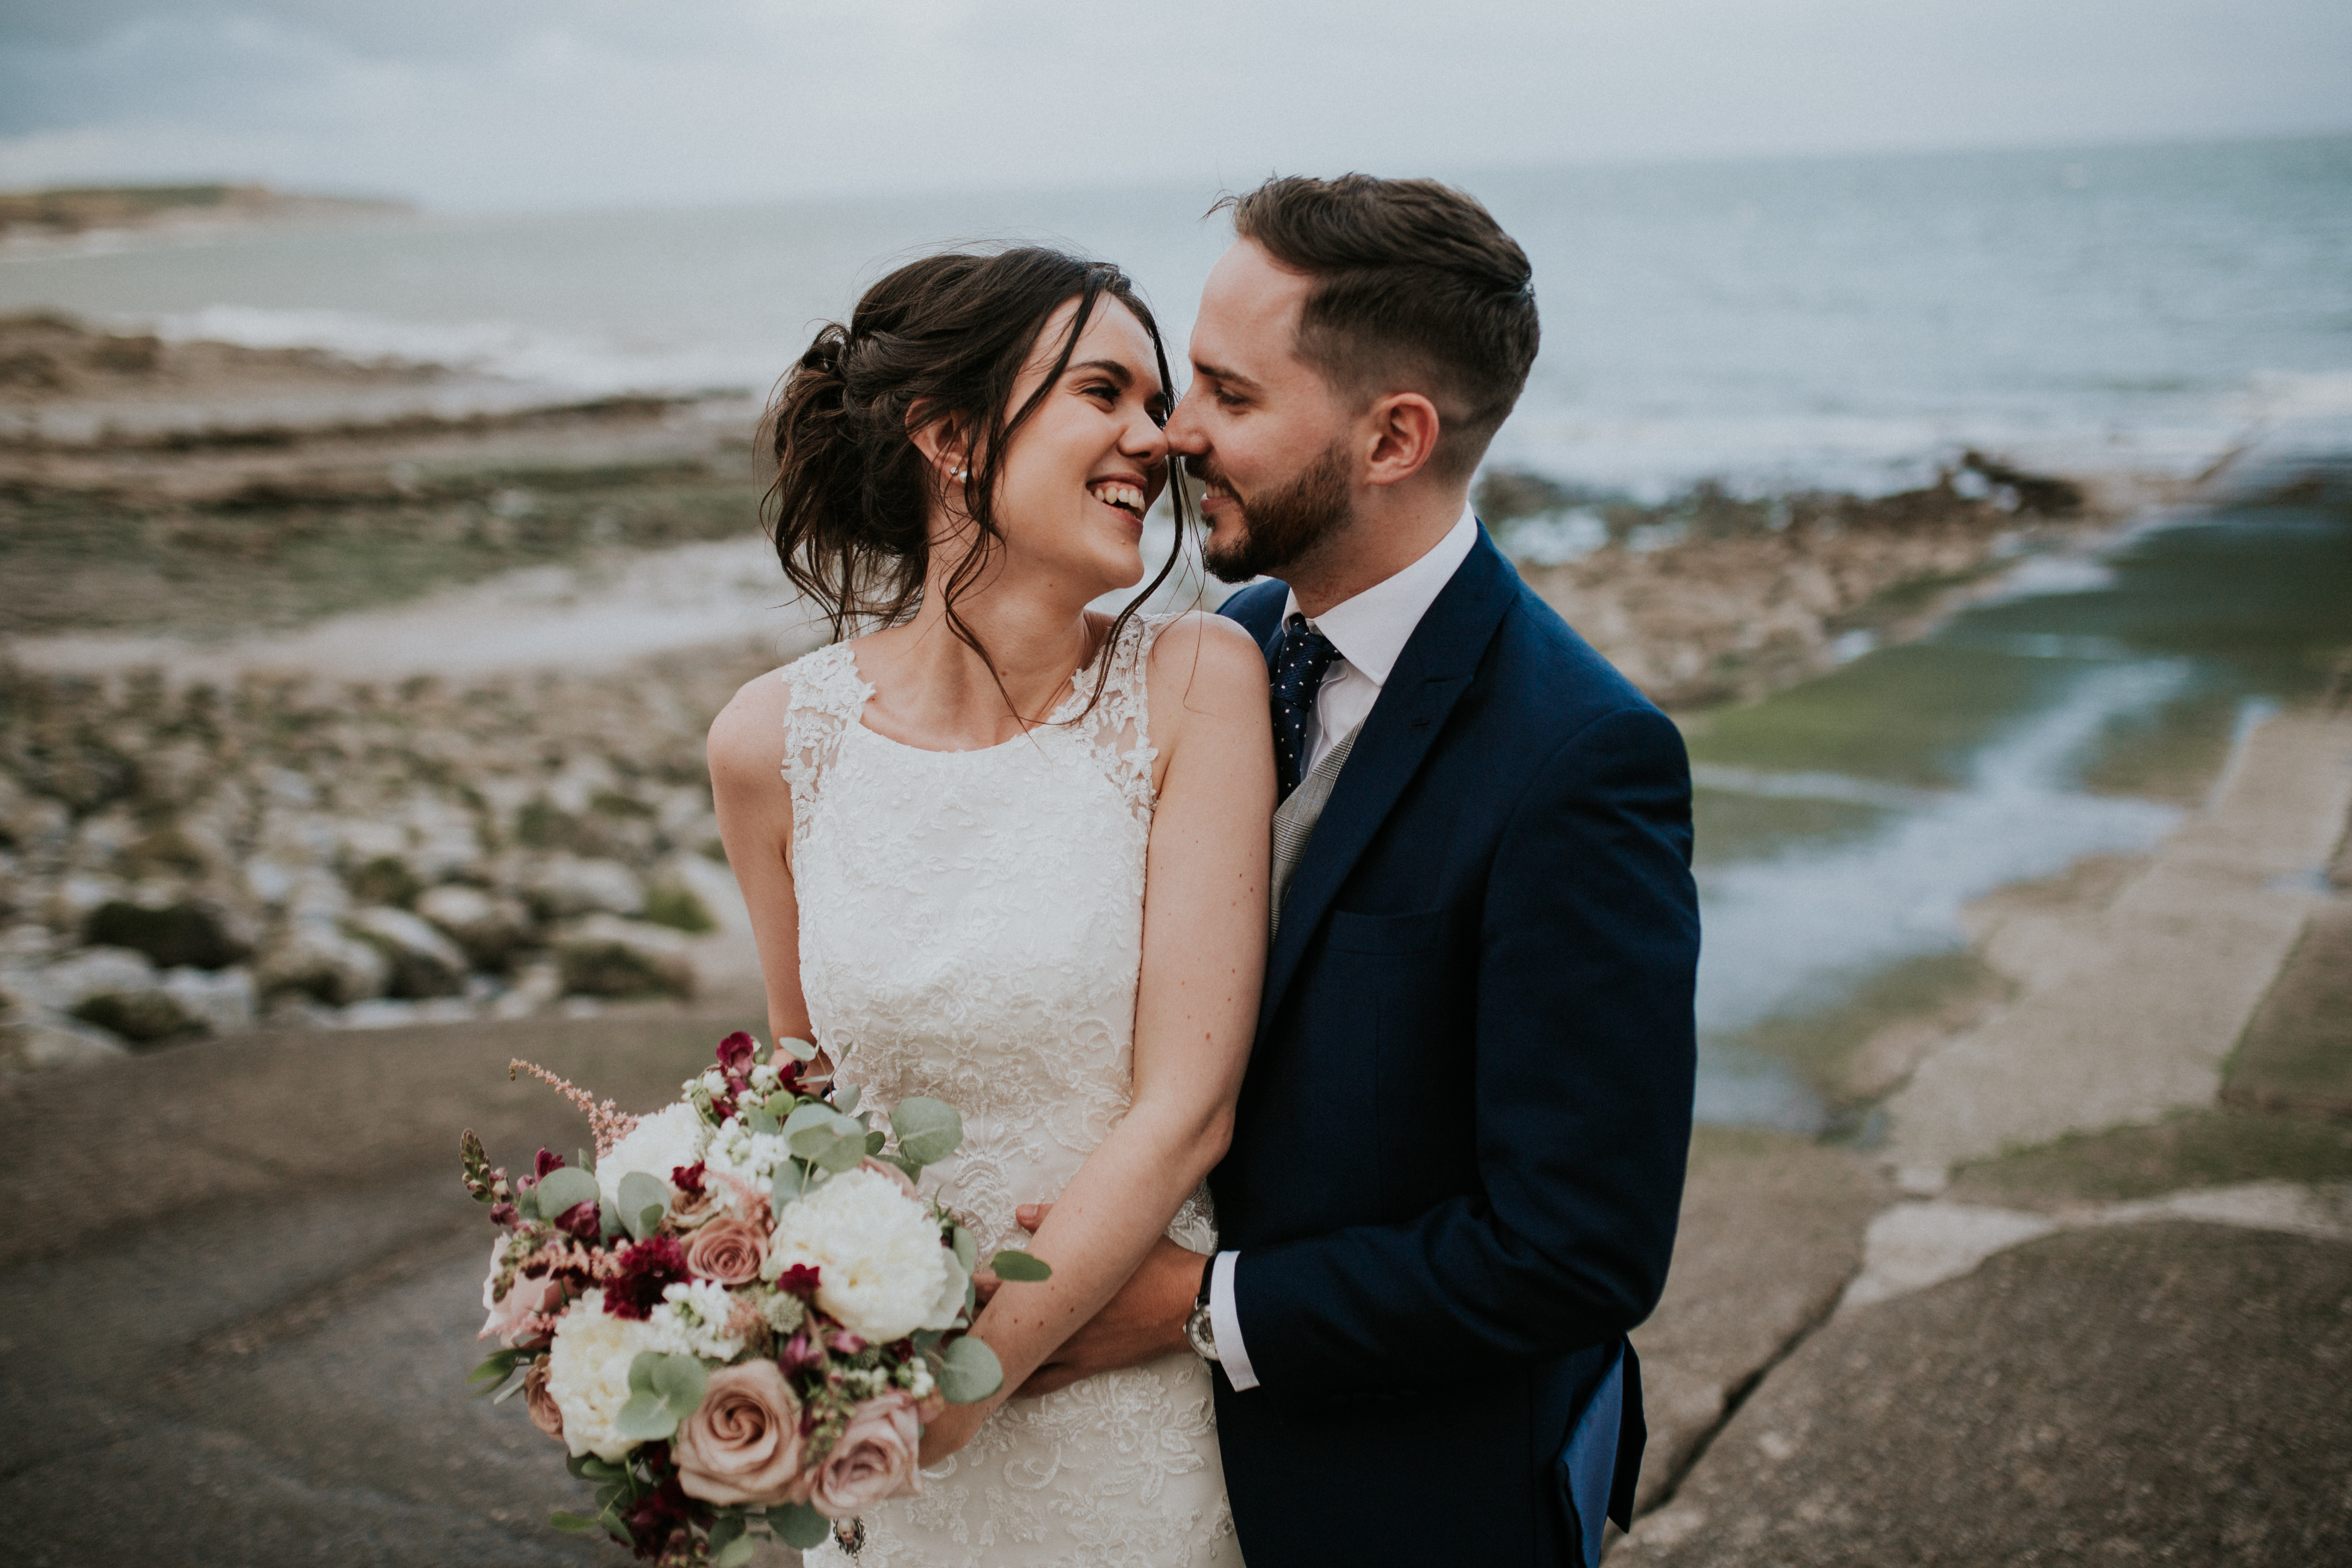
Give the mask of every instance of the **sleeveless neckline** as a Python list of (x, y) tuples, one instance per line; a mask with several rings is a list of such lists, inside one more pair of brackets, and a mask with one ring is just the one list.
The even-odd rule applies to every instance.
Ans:
[(1072, 709), (1103, 663), (1114, 639), (1106, 635), (1087, 661), (1067, 679), (1072, 689), (1068, 694), (1057, 700), (1045, 717), (1010, 739), (978, 748), (942, 749), (917, 745), (883, 733), (865, 721), (865, 709), (876, 698), (877, 687), (863, 675), (856, 649), (862, 637), (839, 644), (848, 677), (861, 691), (852, 727), (887, 745), (921, 755), (947, 758), (984, 756), (1035, 738), (1035, 730), (1057, 727), (1069, 721)]

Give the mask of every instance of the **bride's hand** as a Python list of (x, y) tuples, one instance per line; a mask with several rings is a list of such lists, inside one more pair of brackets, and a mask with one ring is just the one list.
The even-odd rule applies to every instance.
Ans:
[(919, 1466), (927, 1468), (938, 1465), (967, 1445), (996, 1405), (992, 1400), (974, 1404), (951, 1405), (937, 1400), (938, 1411), (926, 1418), (919, 1452)]

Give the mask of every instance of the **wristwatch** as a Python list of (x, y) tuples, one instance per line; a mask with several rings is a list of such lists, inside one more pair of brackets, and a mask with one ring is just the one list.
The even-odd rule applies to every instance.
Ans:
[(1211, 1304), (1212, 1284), (1215, 1258), (1213, 1255), (1204, 1261), (1199, 1289), (1194, 1304), (1183, 1326), (1184, 1336), (1192, 1350), (1208, 1362), (1220, 1362), (1221, 1358), (1215, 1342)]

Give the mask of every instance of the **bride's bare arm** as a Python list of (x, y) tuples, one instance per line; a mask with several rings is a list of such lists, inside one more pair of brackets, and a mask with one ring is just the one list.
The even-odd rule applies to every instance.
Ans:
[(1127, 1115), (1069, 1182), (1029, 1248), (1054, 1267), (1050, 1280), (1000, 1288), (974, 1328), (1003, 1363), (1005, 1387), (990, 1402), (952, 1408), (925, 1434), (924, 1462), (932, 1464), (962, 1445), (982, 1420), (1117, 1292), (1160, 1240), (1176, 1211), (1223, 1154), (1256, 1020), (1265, 953), (1273, 773), (1265, 661), (1247, 634), (1229, 621), (1196, 615), (1165, 630), (1154, 646), (1149, 676), (1152, 738), (1164, 763), (1148, 851), (1142, 958), (1133, 1048), (1133, 1099)]
[(811, 1026), (800, 984), (797, 900), (788, 857), (793, 824), (791, 795), (781, 773), (789, 689), (772, 672), (745, 685), (711, 723), (706, 750), (721, 838), (752, 922), (766, 994), (770, 1028), (775, 1037), (810, 1038)]

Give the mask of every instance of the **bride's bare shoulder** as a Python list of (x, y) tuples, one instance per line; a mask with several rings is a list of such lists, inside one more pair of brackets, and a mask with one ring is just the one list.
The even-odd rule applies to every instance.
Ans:
[(1175, 693), (1190, 707), (1203, 697), (1214, 700), (1236, 697), (1264, 701), (1267, 677), (1263, 652), (1245, 629), (1230, 618), (1198, 610), (1183, 614), (1161, 629), (1152, 646), (1148, 666), (1156, 700), (1162, 689)]
[(784, 730), (791, 701), (791, 689), (781, 668), (747, 681), (713, 720), (708, 734), (706, 750), (715, 790), (755, 781), (763, 783), (776, 780), (784, 747)]

